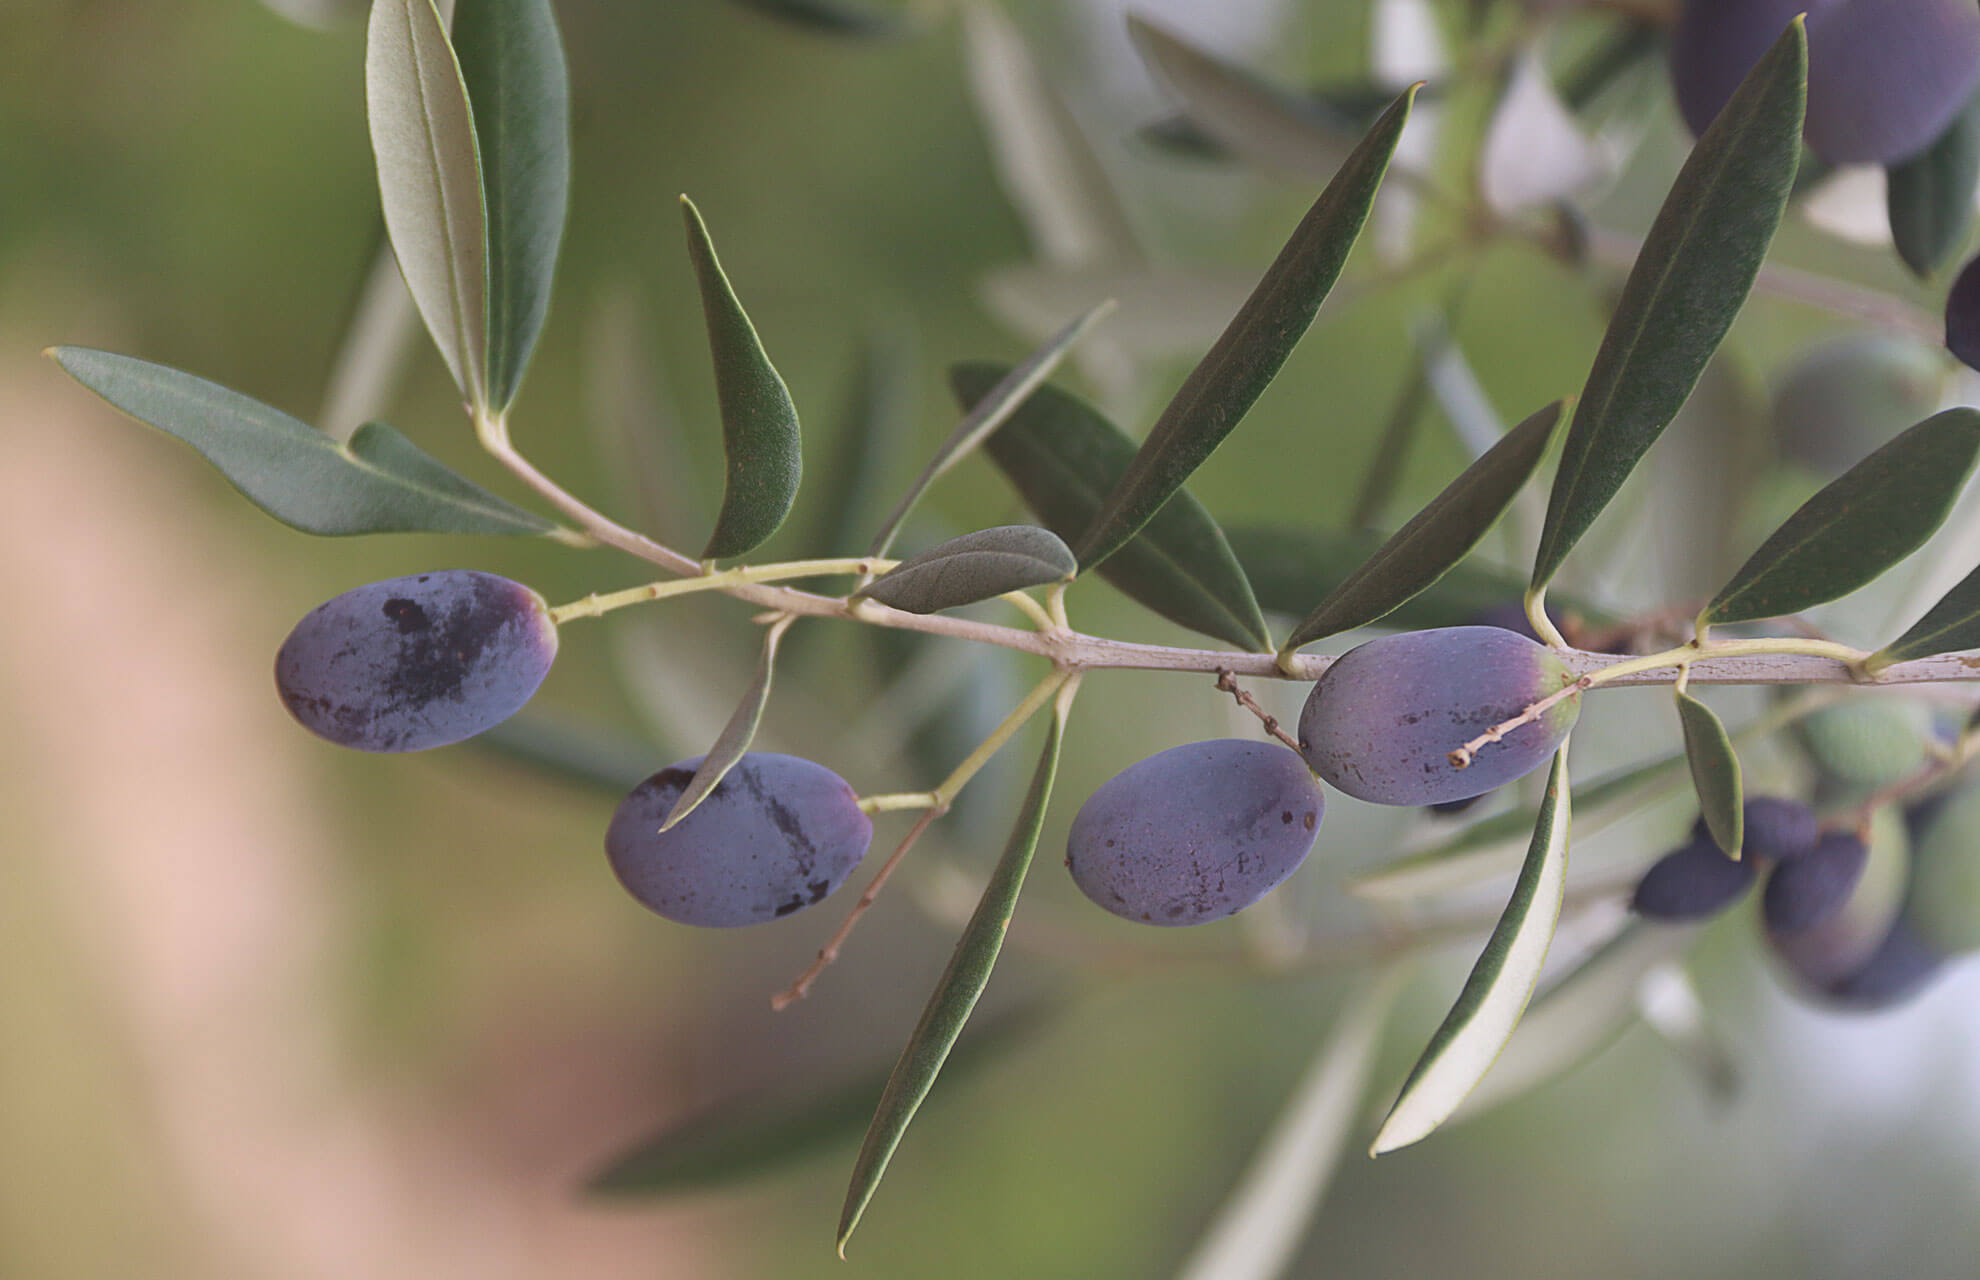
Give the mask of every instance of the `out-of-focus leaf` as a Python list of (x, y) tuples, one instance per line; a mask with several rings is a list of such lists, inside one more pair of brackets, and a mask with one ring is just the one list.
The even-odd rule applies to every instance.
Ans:
[(1980, 183), (1980, 99), (1974, 99), (1927, 150), (1887, 170), (1887, 195), (1890, 230), (1900, 256), (1918, 277), (1928, 277), (1964, 243), (1975, 215), (1974, 194)]
[(684, 196), (681, 200), (691, 256), (699, 285), (710, 344), (723, 429), (727, 470), (723, 503), (702, 559), (719, 559), (744, 555), (770, 537), (788, 514), (798, 490), (802, 470), (800, 421), (784, 380), (771, 363), (752, 324), (721, 267), (703, 220), (693, 203)]
[(901, 562), (856, 594), (912, 613), (932, 613), (990, 599), (1010, 591), (1071, 579), (1079, 567), (1062, 540), (1048, 530), (1024, 524), (991, 528), (959, 536)]
[(1730, 1049), (1712, 1022), (1693, 981), (1680, 962), (1674, 958), (1652, 968), (1637, 985), (1636, 1008), (1643, 1021), (1698, 1078), (1708, 1096), (1715, 1101), (1729, 1102), (1740, 1089), (1739, 1071)]
[(488, 404), (499, 413), (514, 401), (546, 315), (567, 208), (570, 174), (569, 85), (561, 41), (550, 0), (471, 0), (461, 6), (452, 34), (477, 133), (486, 217), (486, 367)]
[[(1297, 616), (1315, 595), (1343, 581), (1381, 547), (1378, 535), (1355, 531), (1242, 524), (1227, 530), (1228, 540), (1266, 611)], [(1384, 621), (1401, 629), (1423, 629), (1467, 624), (1484, 611), (1521, 598), (1525, 587), (1524, 576), (1513, 571), (1464, 561), (1388, 615)]]
[(1370, 1068), (1380, 1045), (1382, 1027), (1401, 982), (1402, 970), (1393, 967), (1373, 977), (1353, 995), (1337, 1017), (1310, 1066), (1240, 1180), (1178, 1274), (1182, 1280), (1273, 1280), (1284, 1273), (1327, 1191), (1333, 1173), (1353, 1134)]
[(885, 557), (907, 516), (932, 482), (982, 444), (1043, 385), (1078, 340), (1111, 311), (1112, 303), (1103, 300), (1070, 322), (968, 405), (964, 416), (909, 487), (874, 538), (868, 554)]
[(1658, 49), (1661, 43), (1662, 33), (1658, 25), (1643, 21), (1625, 21), (1562, 76), (1559, 88), (1560, 99), (1571, 111), (1580, 111), (1594, 101), (1606, 87)]
[(528, 709), (469, 739), (474, 746), (546, 774), (620, 798), (655, 771), (657, 751), (648, 741), (595, 725), (585, 724), (539, 710)]
[(49, 352), (67, 373), (123, 412), (187, 443), (221, 471), (243, 495), (276, 519), (302, 531), (325, 536), (383, 532), (436, 532), (482, 534), (535, 534), (555, 528), (550, 522), (510, 504), (454, 473), (388, 425), (365, 424), (344, 445), (287, 414), (214, 383), (177, 370), (128, 357), (80, 347), (58, 347)]
[(1163, 357), (1196, 353), (1217, 338), (1225, 321), (1241, 307), (1255, 281), (1232, 270), (1131, 264), (1076, 267), (1028, 263), (996, 269), (985, 276), (981, 285), (985, 306), (1001, 322), (1035, 340), (1043, 340), (1059, 330), (1066, 315), (1077, 314), (1113, 299), (1118, 304), (1107, 325), (1107, 336), (1134, 355)]
[(1335, 586), (1293, 632), (1280, 650), (1288, 654), (1315, 640), (1379, 620), (1436, 582), (1475, 547), (1535, 471), (1551, 440), (1563, 406), (1558, 400), (1529, 417), (1457, 478), (1363, 564)]
[(1537, 996), (1488, 1073), (1454, 1113), (1453, 1120), (1468, 1118), (1514, 1099), (1597, 1055), (1637, 1021), (1637, 992), (1646, 975), (1681, 952), (1695, 936), (1696, 928), (1634, 922), (1546, 991)]
[(715, 788), (748, 751), (768, 702), (779, 644), (792, 619), (787, 616), (767, 627), (756, 675), (724, 728), (668, 814), (660, 829), (663, 833), (687, 817)]
[(1530, 52), (1518, 60), (1488, 128), (1479, 161), (1480, 192), (1489, 207), (1503, 215), (1569, 198), (1606, 178), (1609, 166), (1601, 149), (1585, 135), (1556, 94), (1536, 54)]
[(679, 462), (688, 453), (680, 416), (667, 387), (657, 357), (649, 311), (639, 290), (624, 281), (602, 288), (584, 327), (581, 403), (616, 504), (636, 512), (637, 527), (671, 546), (694, 539), (711, 522), (710, 500)]
[(1963, 408), (1944, 411), (1905, 431), (1813, 496), (1770, 537), (1709, 603), (1699, 619), (1706, 624), (1748, 621), (1787, 615), (1842, 597), (1871, 581), (1920, 547), (1945, 519), (1980, 454), (1980, 411)]
[(1358, 126), (1322, 102), (1270, 83), (1179, 38), (1155, 24), (1130, 15), (1128, 31), (1144, 61), (1183, 99), (1186, 115), (1214, 144), (1267, 167), (1320, 178), (1331, 176), (1343, 163), (1353, 148)]
[(897, 37), (913, 30), (914, 25), (904, 11), (845, 0), (732, 0), (739, 5), (805, 30), (830, 36), (859, 39), (875, 39)]
[(1002, 188), (1024, 222), (1038, 255), (1049, 262), (1068, 264), (1132, 259), (1138, 256), (1136, 233), (1106, 173), (1056, 89), (1039, 71), (1016, 26), (997, 4), (969, 3), (963, 9), (965, 67)]
[(1565, 887), (1570, 821), (1566, 743), (1556, 754), (1525, 863), (1508, 904), (1454, 1005), (1410, 1074), (1373, 1144), (1372, 1154), (1380, 1154), (1418, 1141), (1446, 1120), (1487, 1073), (1513, 1033), (1536, 986), (1557, 921)]
[(1980, 647), (1980, 568), (1976, 568), (1940, 600), (1916, 623), (1901, 636), (1872, 655), (1864, 664), (1872, 674), (1897, 662)]
[(337, 441), (347, 440), (363, 423), (380, 419), (389, 411), (420, 323), (417, 308), (405, 284), (389, 244), (383, 241), (354, 303), (326, 382), (322, 407), (317, 418), (320, 429)]
[[(1101, 575), (1134, 600), (1177, 623), (1254, 651), (1270, 648), (1269, 634), (1245, 575), (1211, 515), (1183, 489), (1117, 554), (1100, 567)], [(1039, 388), (988, 441), (985, 449), (1046, 527), (1064, 537), (1087, 527), (1103, 496), (1125, 471), (1133, 455), (1133, 443), (1097, 411), (1074, 396), (1048, 385)], [(952, 386), (963, 405), (973, 405), (1007, 374), (999, 365), (965, 364), (951, 370)]]
[(1743, 790), (1740, 764), (1723, 721), (1706, 704), (1684, 691), (1675, 693), (1690, 774), (1706, 826), (1719, 848), (1734, 860), (1740, 857), (1743, 839)]
[(1189, 476), (1231, 432), (1279, 370), (1333, 286), (1360, 231), (1408, 117), (1415, 90), (1407, 90), (1367, 134), (1322, 193), (1221, 336), (1186, 379), (1074, 548), (1084, 567), (1098, 566), (1127, 542), (1180, 489)]
[(1980, 257), (1975, 257), (1963, 267), (1949, 290), (1945, 307), (1945, 344), (1949, 352), (1970, 368), (1980, 369)]
[[(656, 1196), (726, 1187), (774, 1173), (858, 1139), (885, 1087), (889, 1072), (881, 1067), (835, 1085), (786, 1097), (744, 1096), (725, 1101), (649, 1137), (613, 1159), (587, 1182), (587, 1193), (604, 1196)], [(1037, 1031), (1055, 1010), (1039, 1001), (988, 1018), (960, 1039), (946, 1066), (946, 1077), (952, 1084), (998, 1060)]]
[(906, 446), (914, 415), (912, 344), (905, 330), (869, 335), (859, 353), (851, 387), (838, 420), (837, 449), (822, 481), (810, 490), (811, 513), (806, 547), (820, 554), (849, 554), (860, 545), (885, 493), (891, 492), (895, 459)]
[(487, 280), (483, 190), (475, 127), (459, 65), (433, 0), (376, 0), (369, 21), (365, 70), (368, 117), (385, 222), (404, 277), (424, 320), (462, 393), (477, 407), (486, 402)]
[(836, 1237), (840, 1255), (867, 1207), (912, 1118), (929, 1093), (991, 975), (1040, 836), (1058, 765), (1070, 697), (1063, 686), (1048, 722), (1045, 744), (1008, 842), (953, 953), (886, 1084), (854, 1166)]
[(1753, 70), (1686, 160), (1646, 238), (1595, 359), (1566, 440), (1546, 515), (1531, 583), (1542, 589), (1685, 401), (1746, 297), (1780, 220), (1796, 167), (1805, 97), (1806, 43), (1800, 22), (1795, 22)]

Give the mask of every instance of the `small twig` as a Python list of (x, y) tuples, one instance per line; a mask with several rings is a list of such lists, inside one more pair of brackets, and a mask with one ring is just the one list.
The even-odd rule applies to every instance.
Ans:
[(1265, 711), (1255, 698), (1236, 683), (1234, 672), (1227, 668), (1219, 670), (1216, 688), (1231, 694), (1238, 703), (1260, 720), (1266, 732), (1296, 752), (1299, 748), (1297, 742), (1283, 731), (1279, 720)]
[(880, 892), (908, 852), (932, 824), (947, 811), (947, 804), (939, 804), (926, 810), (864, 890), (847, 917), (819, 951), (815, 960), (784, 990), (771, 997), (771, 1008), (780, 1012), (807, 995), (814, 982), (838, 957), (846, 941), (862, 916), (874, 905)]
[(1479, 750), (1488, 745), (1499, 742), (1508, 734), (1527, 724), (1537, 720), (1548, 710), (1569, 698), (1577, 696), (1597, 682), (1592, 672), (1574, 680), (1556, 692), (1527, 706), (1518, 716), (1494, 726), (1481, 735), (1448, 753), (1447, 757), (1453, 767), (1461, 770), (1470, 766)]

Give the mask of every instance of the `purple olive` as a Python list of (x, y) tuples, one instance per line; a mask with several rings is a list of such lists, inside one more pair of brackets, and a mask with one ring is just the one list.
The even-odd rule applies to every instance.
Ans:
[(542, 598), (527, 587), (489, 573), (449, 570), (397, 578), (364, 586), (335, 597), (301, 619), (276, 656), (276, 680), (284, 705), (307, 729), (336, 744), (372, 752), (405, 752), (444, 746), (473, 736), (511, 716), (529, 700), (548, 673), (558, 648), (558, 633)]
[(1644, 875), (1632, 896), (1631, 909), (1648, 918), (1675, 922), (1707, 919), (1731, 907), (1750, 889), (1757, 875), (1751, 859), (1732, 860), (1708, 837), (1683, 846), (1661, 857)]

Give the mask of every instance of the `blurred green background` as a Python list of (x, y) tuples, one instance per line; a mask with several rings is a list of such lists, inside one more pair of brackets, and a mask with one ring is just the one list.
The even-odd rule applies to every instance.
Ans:
[[(1174, 937), (1092, 911), (1057, 867), (1066, 822), (1092, 787), (1157, 746), (1255, 730), (1207, 680), (1118, 673), (1087, 682), (1030, 892), (985, 1009), (1052, 1001), (1057, 1015), (980, 1069), (937, 1087), (841, 1266), (829, 1253), (850, 1145), (749, 1183), (646, 1201), (586, 1201), (582, 1181), (635, 1137), (725, 1099), (817, 1089), (891, 1062), (951, 946), (958, 898), (1000, 846), (1029, 738), (906, 871), (808, 1001), (779, 1016), (767, 1007), (851, 901), (738, 934), (690, 932), (647, 915), (613, 883), (599, 844), (614, 798), (468, 745), (403, 760), (342, 754), (296, 731), (267, 687), (271, 655), (296, 617), (341, 589), (395, 574), (466, 565), (522, 578), (554, 601), (643, 580), (639, 564), (547, 545), (421, 537), (315, 541), (269, 522), (178, 444), (116, 418), (35, 353), (56, 341), (102, 346), (182, 367), (311, 418), (381, 239), (363, 112), (361, 19), (307, 29), (250, 0), (9, 0), (0, 18), (0, 343), (7, 627), (0, 637), (0, 804), (0, 1276), (908, 1276), (1143, 1277), (1170, 1274), (1209, 1220), (1358, 976), (1330, 964), (1264, 980), (1243, 966), (1304, 926), (1370, 928), (1337, 885), (1421, 834), (1421, 818), (1335, 800), (1308, 869), (1255, 914)], [(698, 546), (720, 479), (713, 396), (674, 197), (690, 192), (806, 420), (811, 487), (774, 553), (846, 554), (815, 542), (862, 350), (875, 339), (909, 360), (895, 486), (954, 422), (941, 371), (960, 358), (1017, 359), (1036, 338), (999, 322), (985, 280), (1040, 258), (985, 139), (953, 14), (895, 41), (857, 42), (809, 33), (733, 3), (559, 3), (574, 85), (575, 190), (550, 324), (513, 422), (519, 447), (604, 509)], [(1351, 1151), (1293, 1269), (1299, 1276), (1968, 1276), (1980, 1251), (1980, 1023), (1974, 974), (1956, 973), (1904, 1012), (1853, 1021), (1808, 1011), (1781, 994), (1742, 912), (1709, 934), (1693, 969), (1743, 1083), (1728, 1103), (1641, 1028), (1556, 1084), (1376, 1163)], [(1343, 289), (1247, 424), (1191, 484), (1220, 519), (1341, 525), (1410, 361), (1410, 324), (1470, 279), (1456, 338), (1505, 419), (1579, 387), (1616, 277), (1502, 245), (1382, 288), (1393, 267), (1364, 245)], [(1314, 194), (1314, 183), (1168, 159), (1131, 136), (1166, 107), (1127, 45), (1117, 4), (1009, 5), (1006, 10), (1086, 130), (1152, 261), (1196, 273), (1132, 317), (1185, 335), (1066, 375), (1140, 431)], [(902, 649), (822, 625), (797, 629), (761, 744), (818, 757), (867, 793), (929, 785), (1038, 673), (1003, 656)], [(651, 769), (704, 749), (755, 661), (745, 609), (703, 599), (571, 629), (539, 708), (643, 745)], [(1169, 4), (1150, 6), (1206, 44), (1291, 81), (1366, 78), (1372, 18), (1364, 0)], [(1733, 333), (1719, 418), (1691, 429), (1705, 465), (1637, 486), (1636, 506), (1680, 511), (1726, 430), (1757, 430), (1771, 371), (1836, 318), (1763, 299)], [(1639, 520), (1578, 585), (1628, 605), (1694, 592), (1713, 571), (1681, 537)], [(506, 496), (521, 490), (479, 460), (441, 363), (422, 339), (388, 408), (396, 426)], [(1686, 143), (1653, 73), (1644, 144), (1597, 217), (1624, 232), (1645, 226)], [(1677, 742), (1662, 702), (1621, 692), (1596, 699), (1577, 738), (1592, 771)], [(1369, 1091), (1386, 1102), (1476, 951), (1438, 952), (1404, 1000)], [(938, 486), (910, 543), (1023, 514), (989, 465), (972, 460)], [(1933, 306), (1884, 251), (1839, 244), (1796, 223), (1778, 254)], [(968, 693), (915, 734), (880, 697), (890, 674), (949, 667)], [(1186, 644), (1190, 639), (1094, 582), (1072, 601), (1084, 630)], [(1465, 458), (1434, 415), (1405, 471), (1405, 495), (1427, 497)], [(1442, 103), (1445, 152), (1462, 157), (1481, 126), (1490, 86)], [(1689, 817), (1675, 806), (1634, 827), (1625, 856), (1653, 854)], [(1566, 20), (1558, 41), (1585, 40), (1601, 17)], [(1283, 716), (1302, 690), (1259, 691)], [(883, 851), (909, 820), (879, 823)]]

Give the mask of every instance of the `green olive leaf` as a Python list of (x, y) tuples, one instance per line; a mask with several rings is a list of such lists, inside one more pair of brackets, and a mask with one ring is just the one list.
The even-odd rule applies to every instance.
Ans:
[(1813, 496), (1774, 532), (1735, 574), (1699, 615), (1703, 624), (1742, 622), (1788, 615), (1846, 595), (1871, 581), (1921, 547), (1945, 519), (1980, 455), (1980, 410), (1960, 408), (1944, 411), (1904, 431)]
[(1095, 568), (1128, 542), (1163, 506), (1232, 431), (1276, 375), (1337, 280), (1362, 227), (1409, 115), (1415, 89), (1407, 90), (1375, 124), (1315, 202), (1246, 301), (1161, 414), (1131, 462), (1074, 546), (1083, 567)]
[(717, 739), (705, 755), (701, 764), (670, 810), (659, 830), (664, 833), (686, 818), (721, 782), (748, 751), (769, 700), (775, 663), (781, 639), (793, 620), (790, 614), (768, 625), (755, 677)]
[(926, 1098), (990, 978), (1040, 836), (1058, 766), (1069, 699), (1063, 686), (1049, 719), (1045, 744), (1008, 842), (885, 1087), (854, 1165), (837, 1232), (837, 1245), (841, 1258), (915, 1112)]
[(1899, 256), (1920, 278), (1929, 278), (1965, 241), (1975, 216), (1974, 193), (1980, 182), (1980, 98), (1976, 98), (1951, 122), (1937, 140), (1923, 152), (1887, 169), (1886, 203), (1890, 228)]
[(541, 534), (556, 528), (551, 522), (514, 506), (455, 473), (382, 422), (364, 424), (345, 445), (281, 411), (194, 375), (134, 358), (81, 347), (57, 347), (49, 353), (66, 372), (121, 411), (188, 444), (215, 466), (241, 493), (274, 518), (303, 532), (334, 536), (386, 532), (428, 532), (482, 534)]
[(1705, 824), (1719, 848), (1732, 858), (1739, 859), (1743, 840), (1743, 793), (1741, 768), (1729, 735), (1722, 721), (1707, 705), (1687, 692), (1674, 691), (1689, 769)]
[(1147, 66), (1183, 100), (1185, 121), (1195, 129), (1166, 131), (1166, 140), (1202, 153), (1205, 143), (1217, 153), (1228, 152), (1271, 169), (1321, 178), (1333, 175), (1346, 161), (1363, 126), (1324, 102), (1274, 84), (1209, 53), (1142, 18), (1130, 15), (1127, 28), (1136, 49)]
[(710, 344), (723, 429), (727, 468), (723, 503), (702, 559), (709, 560), (745, 555), (766, 540), (779, 528), (795, 500), (802, 473), (801, 440), (798, 414), (782, 377), (773, 366), (721, 267), (703, 220), (691, 200), (681, 199), (691, 257), (699, 285)]
[(937, 450), (888, 516), (869, 548), (870, 556), (885, 557), (908, 514), (933, 482), (990, 438), (1052, 374), (1079, 339), (1114, 309), (1111, 301), (1101, 301), (1067, 324), (981, 394), (970, 398), (963, 417)]
[(912, 31), (915, 25), (904, 11), (844, 0), (732, 0), (741, 7), (753, 10), (797, 28), (828, 36), (855, 39), (878, 39), (898, 37)]
[(385, 223), (407, 285), (458, 387), (475, 407), (486, 405), (487, 298), (486, 225), (475, 124), (458, 61), (433, 0), (376, 0), (369, 19), (365, 67), (367, 110)]
[[(604, 1197), (653, 1197), (732, 1186), (769, 1176), (852, 1142), (861, 1135), (885, 1087), (890, 1071), (882, 1066), (825, 1087), (776, 1096), (746, 1095), (727, 1099), (645, 1138), (610, 1161), (585, 1184), (587, 1194)], [(997, 1061), (1035, 1034), (1057, 1010), (1051, 1003), (1036, 1000), (981, 1021), (960, 1038), (945, 1067), (951, 1086)]]
[(1290, 654), (1305, 644), (1380, 620), (1433, 584), (1474, 549), (1537, 469), (1559, 422), (1563, 405), (1559, 400), (1529, 417), (1480, 457), (1367, 560), (1333, 587), (1281, 646), (1281, 654)]
[(1647, 235), (1598, 351), (1565, 441), (1542, 530), (1531, 586), (1542, 589), (1685, 402), (1747, 296), (1785, 208), (1799, 156), (1806, 81), (1806, 40), (1798, 19), (1751, 71), (1685, 161)]
[(1864, 664), (1872, 674), (1898, 662), (1980, 647), (1980, 567), (1976, 567), (1944, 596), (1916, 623), (1901, 636), (1872, 655)]
[(905, 560), (856, 593), (855, 598), (866, 597), (907, 612), (927, 614), (991, 599), (1008, 592), (1073, 578), (1078, 565), (1062, 540), (1051, 531), (1026, 524), (983, 529), (951, 539)]
[[(1136, 601), (1172, 621), (1248, 650), (1270, 649), (1269, 634), (1249, 584), (1214, 519), (1186, 490), (1180, 491), (1120, 552), (1100, 567), (1101, 576)], [(1045, 526), (1064, 537), (1086, 527), (1102, 498), (1126, 470), (1134, 454), (1134, 444), (1094, 408), (1049, 384), (1036, 390), (989, 439), (985, 449)], [(951, 369), (951, 382), (961, 403), (973, 406), (1007, 375), (1001, 366), (968, 364)]]
[(550, 0), (463, 0), (454, 22), (453, 41), (476, 127), (486, 218), (487, 275), (486, 369), (488, 406), (500, 414), (514, 401), (546, 316), (567, 209), (570, 178), (569, 84), (562, 45)]
[(1510, 900), (1454, 1005), (1404, 1083), (1370, 1150), (1377, 1155), (1417, 1142), (1449, 1118), (1490, 1069), (1514, 1031), (1536, 987), (1560, 912), (1565, 886), (1571, 817), (1565, 742), (1555, 756), (1527, 855)]

